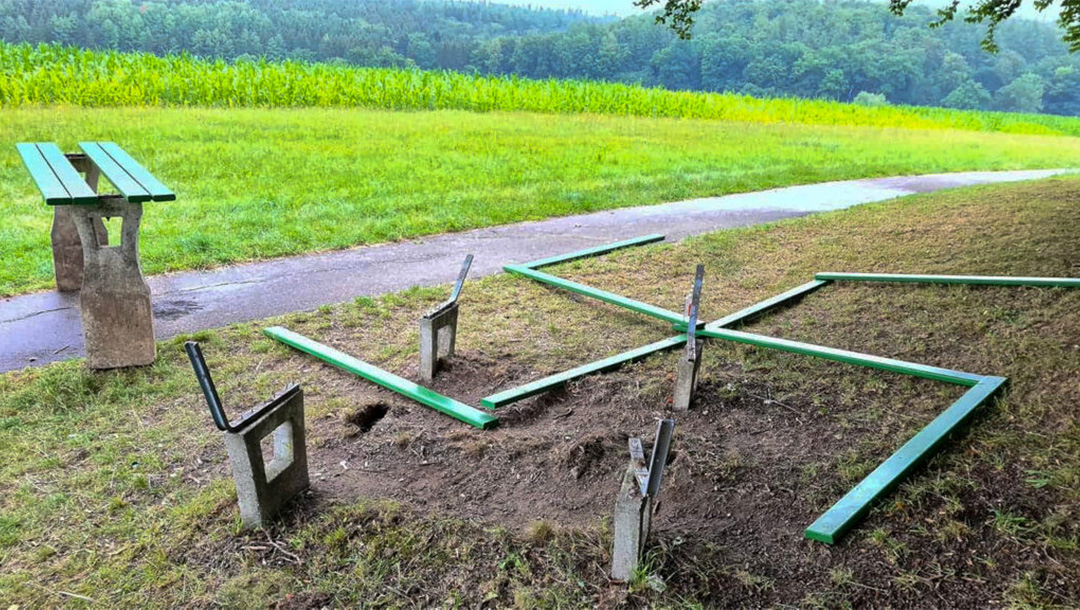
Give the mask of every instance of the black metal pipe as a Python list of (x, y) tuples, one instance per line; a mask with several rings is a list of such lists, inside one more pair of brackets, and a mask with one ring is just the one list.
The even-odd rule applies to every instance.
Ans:
[(301, 389), (295, 384), (290, 384), (279, 394), (262, 406), (242, 414), (239, 421), (235, 424), (230, 423), (223, 407), (208, 367), (198, 343), (193, 341), (187, 341), (185, 345), (185, 349), (191, 362), (193, 369), (207, 402), (216, 427), (223, 432), (237, 433), (248, 427), (262, 415), (292, 398)]

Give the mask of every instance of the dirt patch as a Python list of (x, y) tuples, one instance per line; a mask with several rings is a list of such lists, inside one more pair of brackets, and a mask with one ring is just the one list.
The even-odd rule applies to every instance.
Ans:
[[(964, 390), (934, 382), (714, 341), (708, 346), (697, 403), (689, 414), (670, 411), (675, 354), (665, 354), (610, 374), (585, 378), (562, 389), (500, 410), (501, 427), (486, 433), (431, 414), (429, 409), (328, 369), (335, 395), (350, 404), (381, 405), (382, 419), (361, 435), (346, 433), (358, 425), (349, 418), (324, 417), (313, 423), (311, 434), (322, 441), (310, 454), (317, 503), (349, 502), (359, 498), (390, 498), (423, 513), (467, 517), (470, 521), (511, 527), (527, 536), (537, 521), (573, 528), (597, 525), (609, 517), (627, 459), (629, 435), (651, 441), (658, 417), (676, 417), (675, 450), (654, 520), (669, 586), (713, 593), (698, 598), (725, 604), (798, 600), (814, 589), (828, 592), (814, 603), (917, 606), (938, 573), (962, 574), (971, 582), (934, 593), (935, 604), (976, 608), (1005, 594), (995, 574), (1020, 572), (1039, 561), (1024, 544), (1002, 536), (995, 521), (1018, 519), (1031, 525), (1047, 517), (1047, 510), (1025, 500), (1021, 489), (982, 467), (958, 472), (947, 464), (974, 441), (963, 436), (913, 486), (940, 485), (943, 477), (959, 482), (946, 489), (905, 490), (881, 504), (845, 543), (832, 548), (803, 539), (803, 529), (887, 456), (962, 394)], [(890, 295), (862, 287), (828, 290), (750, 330), (781, 336), (810, 334), (815, 342), (1008, 375), (1008, 360), (985, 361), (970, 320), (918, 330), (904, 317), (929, 307), (961, 306), (1000, 314), (1001, 325), (1016, 325), (1016, 293), (1003, 289), (949, 297), (949, 292), (904, 296), (903, 287)], [(485, 395), (549, 374), (466, 349), (443, 369), (432, 388), (474, 405)], [(869, 329), (853, 343), (841, 327)], [(881, 318), (882, 302), (893, 298), (896, 310)], [(868, 319), (845, 303), (864, 303)], [(1035, 387), (1023, 384), (1012, 392), (1018, 398)], [(994, 556), (993, 566), (980, 565), (974, 558)], [(1064, 305), (1042, 300), (1038, 303), (1053, 310)]]

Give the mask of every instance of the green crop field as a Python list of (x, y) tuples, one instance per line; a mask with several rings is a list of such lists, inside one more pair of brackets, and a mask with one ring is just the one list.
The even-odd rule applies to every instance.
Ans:
[(302, 64), (211, 63), (189, 58), (89, 52), (57, 47), (0, 45), (0, 133), (8, 144), (0, 153), (0, 297), (48, 287), (53, 276), (48, 231), (50, 216), (13, 148), (17, 141), (54, 141), (71, 151), (79, 140), (112, 140), (121, 144), (178, 193), (178, 202), (152, 205), (144, 219), (140, 248), (146, 273), (194, 269), (561, 215), (830, 180), (946, 171), (1069, 167), (1080, 157), (1080, 119), (906, 108), (865, 108), (819, 101), (763, 100), (727, 95), (677, 93), (598, 83), (522, 81), (438, 73), (360, 69)]
[(378, 69), (293, 62), (207, 61), (185, 55), (162, 58), (147, 54), (84, 50), (57, 45), (13, 45), (0, 42), (0, 105), (9, 106), (65, 104), (98, 107), (167, 106), (264, 107), (356, 107), (401, 110), (523, 111), (549, 113), (588, 113), (651, 117), (694, 118), (757, 123), (791, 123), (985, 131), (1036, 134), (1080, 135), (1080, 119), (1055, 116), (955, 110), (919, 107), (867, 107), (824, 100), (761, 99), (740, 95), (670, 91), (608, 83), (570, 80), (534, 80), (412, 70)]

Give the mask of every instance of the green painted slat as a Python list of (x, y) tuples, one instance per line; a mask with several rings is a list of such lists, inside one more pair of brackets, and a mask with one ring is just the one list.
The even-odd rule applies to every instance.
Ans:
[(41, 153), (36, 144), (32, 143), (17, 143), (16, 147), (26, 167), (45, 201), (49, 205), (68, 205), (72, 203), (72, 198)]
[(538, 260), (523, 264), (521, 266), (532, 269), (548, 266), (577, 259), (605, 254), (617, 250), (663, 241), (666, 236), (659, 234), (652, 234), (639, 237), (565, 254)]
[(733, 326), (781, 305), (791, 300), (799, 298), (830, 283), (826, 280), (813, 280), (783, 293), (765, 300), (712, 322), (706, 325), (706, 328), (721, 328)]
[(270, 327), (263, 330), (265, 335), (311, 355), (346, 371), (355, 374), (394, 392), (401, 394), (424, 405), (481, 429), (487, 429), (497, 425), (498, 418), (488, 413), (459, 402), (344, 353), (281, 327)]
[(606, 291), (590, 287), (585, 285), (521, 266), (513, 265), (504, 266), (505, 271), (522, 276), (605, 302), (666, 321), (673, 324), (686, 322), (682, 315), (645, 303), (631, 299)]
[(980, 406), (996, 393), (1008, 380), (1000, 377), (984, 377), (984, 378), (894, 453), (807, 528), (804, 534), (807, 538), (833, 544), (857, 523), (877, 500), (897, 486), (917, 467), (935, 454), (946, 439), (968, 421)]
[(107, 179), (113, 184), (125, 199), (132, 203), (142, 203), (152, 200), (149, 192), (121, 167), (95, 142), (80, 142), (79, 146)]
[(589, 375), (614, 370), (628, 363), (640, 360), (652, 354), (683, 345), (688, 337), (683, 334), (591, 363), (486, 397), (481, 400), (481, 405), (489, 409), (496, 409), (530, 397), (556, 389), (573, 380)]
[(889, 282), (912, 283), (956, 284), (977, 285), (1050, 287), (1061, 287), (1080, 288), (1080, 279), (1071, 278), (985, 276), (923, 275), (856, 273), (839, 273), (827, 272), (815, 274), (816, 279), (822, 280), (841, 281)]
[(784, 351), (882, 370), (971, 387), (979, 383), (985, 377), (968, 373), (843, 350), (727, 329), (707, 328), (699, 331), (699, 335)]
[(153, 201), (172, 201), (176, 199), (175, 193), (168, 188), (152, 175), (140, 164), (136, 161), (125, 151), (113, 142), (98, 142), (99, 146), (119, 165), (149, 193)]
[(96, 204), (99, 200), (98, 195), (91, 189), (82, 176), (74, 167), (59, 148), (53, 143), (38, 143), (38, 148), (42, 155), (71, 197), (72, 203), (77, 205)]

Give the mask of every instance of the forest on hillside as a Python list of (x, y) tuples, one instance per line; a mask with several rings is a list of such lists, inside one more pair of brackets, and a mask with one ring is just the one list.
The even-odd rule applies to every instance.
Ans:
[(1053, 25), (1021, 20), (1007, 22), (996, 35), (1001, 51), (993, 55), (981, 49), (982, 28), (961, 22), (930, 29), (932, 10), (915, 5), (902, 18), (891, 14), (884, 4), (835, 0), (725, 0), (707, 3), (698, 16), (692, 40), (683, 41), (645, 15), (623, 19), (591, 17), (579, 12), (511, 7), (492, 3), (426, 0), (263, 0), (208, 2), (197, 0), (140, 1), (122, 0), (0, 0), (0, 38), (9, 42), (60, 42), (84, 47), (163, 54), (185, 52), (205, 57), (227, 59), (261, 57), (372, 66), (435, 69), (541, 78), (595, 79), (685, 90), (733, 92), (761, 96), (821, 98), (875, 105), (902, 104), (1080, 116), (1080, 55), (1070, 55)]

